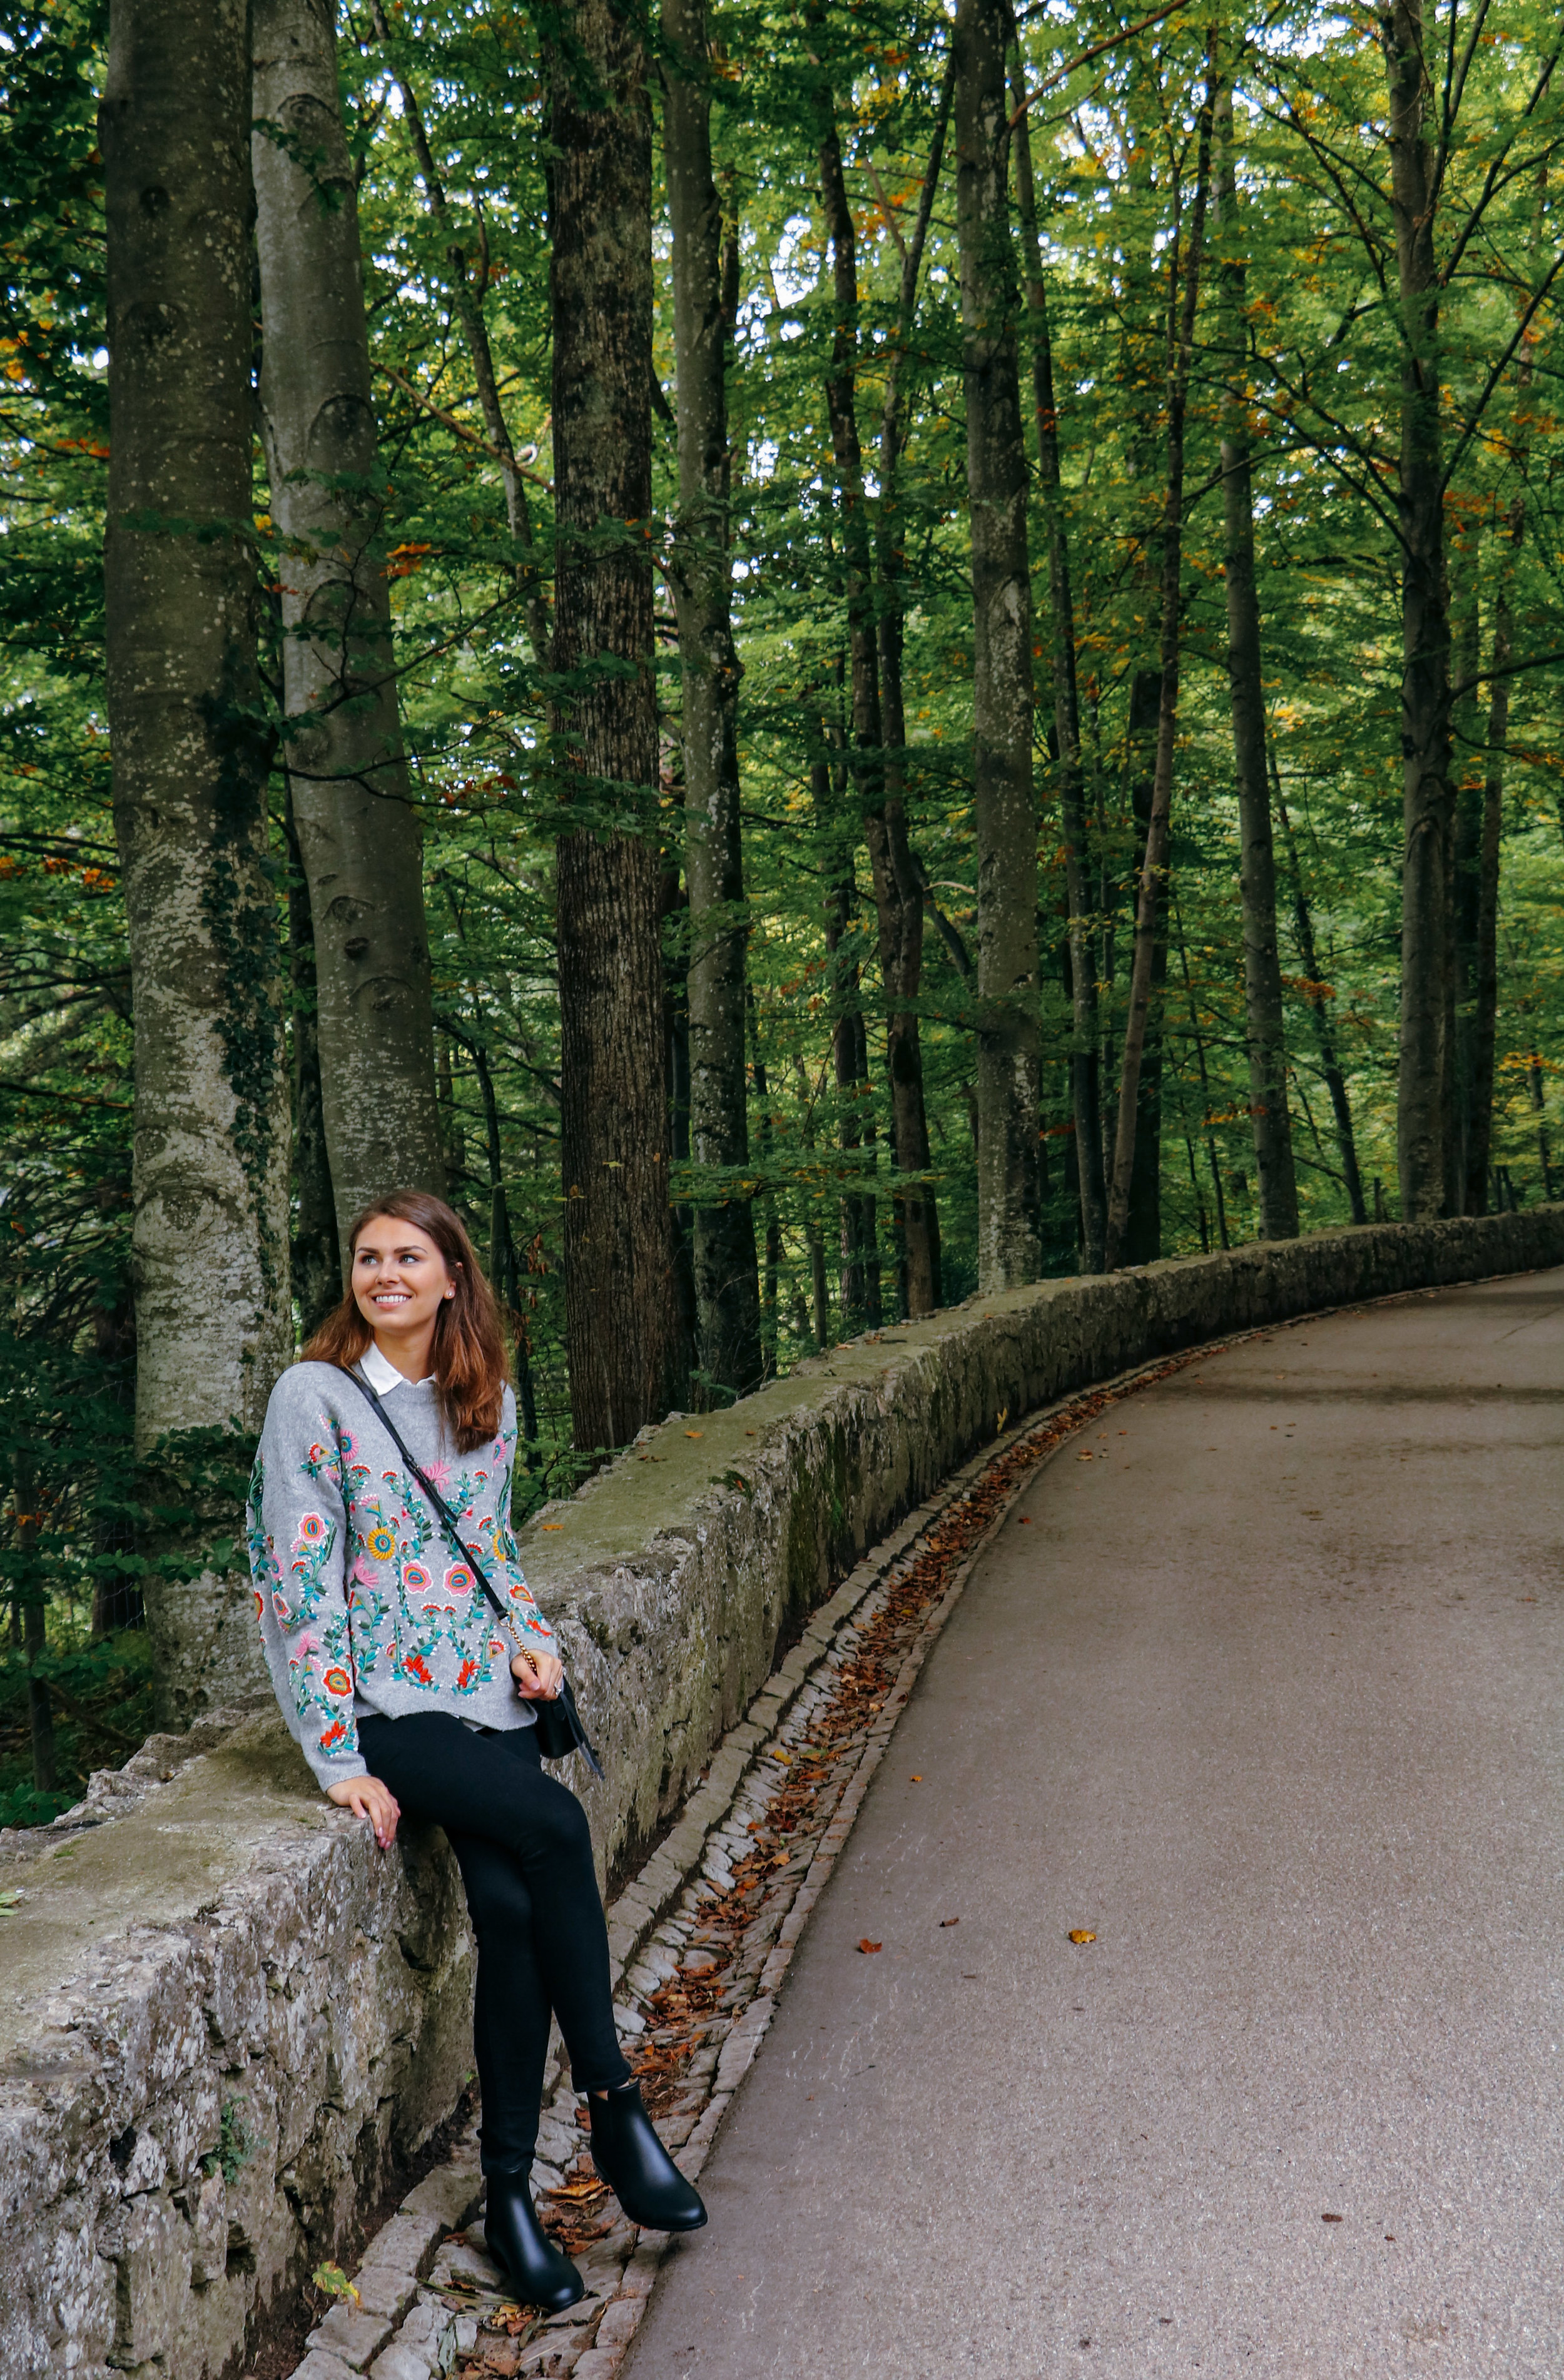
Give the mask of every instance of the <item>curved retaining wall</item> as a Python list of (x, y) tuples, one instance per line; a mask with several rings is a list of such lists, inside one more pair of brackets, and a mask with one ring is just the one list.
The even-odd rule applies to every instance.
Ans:
[[(54, 1828), (0, 1837), (0, 2362), (6, 2379), (209, 2380), (240, 2372), (278, 2293), (347, 2244), (398, 2150), (413, 2149), (453, 2107), (469, 2064), (470, 1949), (454, 1869), (438, 1834), (407, 1828), (394, 1858), (379, 1859), (354, 1821), (326, 1805), (275, 1718), (223, 1714), (184, 1738), (159, 1738)], [(669, 1418), (572, 1500), (539, 1514), (522, 1541), (532, 1581), (559, 1631), (608, 1775), (586, 1797), (604, 1867), (624, 1874), (703, 1772), (737, 1755), (719, 1748), (789, 1642), (860, 1556), (1007, 1423), (1097, 1380), (1203, 1341), (1334, 1305), (1564, 1262), (1564, 1208), (1491, 1219), (1379, 1226), (1002, 1293), (835, 1349), (721, 1415)], [(688, 1818), (639, 1867), (612, 1908), (615, 1956), (624, 1961), (700, 1855)]]

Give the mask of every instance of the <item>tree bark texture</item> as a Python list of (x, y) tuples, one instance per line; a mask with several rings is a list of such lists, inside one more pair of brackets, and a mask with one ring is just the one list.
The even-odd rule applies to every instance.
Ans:
[(343, 1294), (341, 1255), (325, 1132), (321, 1077), (313, 928), (308, 887), (298, 849), (290, 795), (285, 811), (289, 861), (287, 898), (290, 984), (292, 998), (292, 1182), (296, 1212), (290, 1249), (292, 1294), (298, 1309), (301, 1338), (307, 1341)]
[(1015, 318), (1017, 294), (1008, 207), (1009, 134), (1004, 55), (1009, 14), (998, 0), (960, 0), (955, 21), (958, 214), (974, 610), (974, 805), (978, 862), (977, 934), (978, 1272), (980, 1290), (988, 1293), (1037, 1279), (1041, 1262), (1037, 1184), (1039, 1043), (1036, 809), (1033, 777), (1033, 690), (1025, 455), (1019, 392)]
[(1291, 885), (1295, 937), (1307, 988), (1305, 997), (1312, 1015), (1321, 1068), (1331, 1101), (1345, 1185), (1353, 1223), (1368, 1221), (1348, 1093), (1335, 1045), (1328, 1010), (1330, 991), (1321, 977), (1312, 919), (1294, 836), (1272, 752), (1270, 761), (1277, 817), (1281, 826)]
[(1241, 842), (1241, 884), (1251, 1120), (1258, 1187), (1258, 1237), (1287, 1240), (1299, 1234), (1298, 1196), (1289, 1114), (1285, 1025), (1277, 922), (1275, 868), (1262, 683), (1262, 633), (1256, 577), (1246, 370), (1245, 264), (1241, 241), (1231, 85), (1224, 85), (1216, 103), (1222, 255), (1218, 275), (1227, 376), (1221, 441), (1230, 688)]
[(761, 1376), (758, 1281), (751, 1189), (740, 1179), (749, 1165), (746, 1064), (746, 965), (748, 937), (743, 871), (736, 721), (740, 669), (732, 631), (726, 376), (732, 327), (724, 304), (724, 231), (721, 206), (711, 168), (710, 67), (704, 0), (664, 0), (664, 164), (672, 226), (679, 483), (671, 576), (678, 623), (682, 681), (686, 877), (690, 936), (687, 985), (690, 1154), (695, 1163), (728, 1176), (720, 1203), (697, 1202), (692, 1218), (698, 1363), (709, 1379), (742, 1393)]
[[(1484, 781), (1478, 847), (1471, 1049), (1470, 1117), (1466, 1158), (1465, 1212), (1477, 1214), (1487, 1212), (1497, 1039), (1497, 923), (1504, 775), (1511, 683), (1508, 669), (1512, 654), (1513, 628), (1507, 589), (1501, 582), (1496, 603), (1492, 643), (1494, 676), (1491, 681), (1487, 730), (1487, 757)], [(1512, 534), (1518, 543), (1523, 516), (1519, 499), (1512, 518)]]
[(552, 400), (557, 538), (554, 649), (562, 802), (582, 814), (558, 844), (558, 941), (562, 1028), (562, 1150), (566, 1329), (576, 1444), (584, 1452), (623, 1444), (677, 1401), (680, 1340), (669, 1194), (667, 1084), (663, 1038), (650, 525), (651, 150), (643, 44), (634, 20), (603, 0), (576, 0), (562, 10), (547, 57)]
[(1388, 93), (1392, 213), (1395, 227), (1401, 366), (1400, 438), (1398, 494), (1402, 583), (1401, 735), (1403, 812), (1401, 974), (1398, 1088), (1398, 1160), (1402, 1220), (1418, 1222), (1437, 1217), (1444, 1202), (1444, 1035), (1449, 951), (1446, 844), (1450, 831), (1449, 623), (1444, 573), (1437, 277), (1434, 225), (1438, 194), (1426, 113), (1434, 102), (1425, 54), (1422, 0), (1392, 0), (1380, 21)]
[[(879, 444), (879, 604), (877, 625), (884, 756), (883, 809), (866, 820), (879, 929), (879, 957), (887, 1003), (887, 1062), (896, 1165), (903, 1177), (927, 1176), (931, 1163), (918, 1015), (924, 928), (924, 883), (910, 844), (905, 806), (907, 765), (903, 683), (903, 583), (905, 567), (898, 478), (903, 442), (904, 369), (915, 320), (919, 274), (941, 168), (954, 84), (953, 51), (942, 82), (915, 225), (903, 260), (896, 342), (887, 362)], [(937, 1198), (930, 1184), (906, 1179), (894, 1202), (904, 1252), (905, 1307), (910, 1317), (932, 1312), (943, 1300)]]
[(1161, 687), (1152, 802), (1138, 893), (1105, 1257), (1106, 1269), (1112, 1271), (1123, 1258), (1128, 1229), (1142, 1072), (1158, 944), (1158, 909), (1166, 874), (1180, 686), (1184, 440), (1187, 396), (1207, 203), (1216, 72), (1212, 64), (1200, 113), (1196, 178), (1187, 233), (1175, 235), (1170, 263), (1167, 478), (1162, 529), (1160, 660)]
[(115, 809), (129, 930), (136, 1039), (134, 1208), (139, 1444), (145, 1450), (166, 1430), (238, 1421), (255, 1428), (289, 1348), (286, 1206), (287, 1126), (274, 896), (263, 869), (271, 739), (262, 721), (257, 656), (257, 577), (251, 547), (249, 56), (244, 0), (198, 0), (174, 10), (147, 0), (121, 0), (115, 12), (101, 128), (106, 181), (112, 455), (105, 570)]
[(1054, 724), (1063, 829), (1073, 1040), (1070, 1060), (1083, 1270), (1091, 1275), (1102, 1271), (1107, 1212), (1102, 1139), (1097, 949), (1087, 897), (1087, 816), (1080, 729), (1074, 614), (1048, 306), (1037, 225), (1024, 68), (1017, 51), (1012, 67), (1018, 200), (1026, 266), (1026, 295), (1033, 341), (1034, 405), (1038, 451), (1038, 476), (1049, 551)]
[(321, 1103), (339, 1237), (367, 1202), (398, 1185), (443, 1192), (445, 1177), (438, 1138), (430, 951), (423, 896), (421, 821), (410, 797), (394, 672), (389, 588), (381, 540), (382, 500), (361, 274), (355, 174), (344, 134), (338, 90), (333, 0), (254, 0), (254, 164), (262, 320), (261, 416), (274, 525), (281, 535), (285, 704), (290, 795), (314, 927)]

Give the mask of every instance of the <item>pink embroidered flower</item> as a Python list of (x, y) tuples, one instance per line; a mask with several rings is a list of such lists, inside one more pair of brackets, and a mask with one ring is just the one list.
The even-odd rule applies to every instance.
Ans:
[(426, 1475), (434, 1488), (443, 1495), (450, 1483), (450, 1464), (445, 1459), (438, 1459), (426, 1465)]
[(473, 1572), (467, 1565), (457, 1564), (448, 1569), (444, 1575), (443, 1585), (448, 1594), (459, 1597), (470, 1597), (475, 1590), (476, 1582)]
[(355, 1560), (351, 1575), (360, 1584), (373, 1588), (377, 1584), (375, 1570), (364, 1555), (360, 1554)]
[(402, 1577), (404, 1587), (411, 1594), (423, 1594), (430, 1590), (431, 1584), (430, 1574), (427, 1568), (418, 1562), (407, 1562), (403, 1565)]
[(289, 1620), (291, 1609), (285, 1597), (280, 1592), (274, 1591), (272, 1598), (273, 1610), (278, 1620), (285, 1623)]
[(312, 1546), (324, 1542), (328, 1533), (326, 1521), (317, 1512), (307, 1511), (299, 1516), (295, 1546)]

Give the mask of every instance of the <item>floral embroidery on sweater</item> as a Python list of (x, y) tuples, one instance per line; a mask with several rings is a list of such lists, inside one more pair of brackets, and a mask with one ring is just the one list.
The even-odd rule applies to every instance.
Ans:
[[(339, 1393), (327, 1366), (309, 1365), (285, 1375), (274, 1393), (251, 1484), (248, 1534), (258, 1613), (274, 1681), (295, 1730), (322, 1781), (364, 1770), (354, 1714), (356, 1696), (392, 1716), (418, 1707), (459, 1709), (487, 1694), (486, 1723), (512, 1715), (511, 1656), (475, 1571), (450, 1542), (416, 1483), (394, 1463), (370, 1463), (370, 1424), (358, 1432), (329, 1406), (358, 1392), (345, 1381)], [(552, 1635), (527, 1585), (507, 1520), (515, 1440), (514, 1425), (471, 1456), (440, 1456), (424, 1465), (455, 1515), (458, 1536), (484, 1563), (516, 1627), (552, 1649)], [(307, 1374), (316, 1392), (302, 1403)]]

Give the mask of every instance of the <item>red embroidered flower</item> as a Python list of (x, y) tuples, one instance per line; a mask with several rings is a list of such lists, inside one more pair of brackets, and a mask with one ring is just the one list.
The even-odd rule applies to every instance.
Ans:
[(404, 1664), (405, 1670), (419, 1682), (427, 1686), (432, 1686), (435, 1682), (423, 1655), (415, 1653), (407, 1658)]
[(469, 1658), (464, 1659), (460, 1666), (456, 1682), (457, 1691), (465, 1690), (478, 1674), (479, 1665), (477, 1661)]
[(352, 1693), (352, 1680), (347, 1670), (339, 1665), (329, 1669), (325, 1671), (322, 1682), (326, 1692), (334, 1696), (347, 1695)]
[(348, 1731), (346, 1722), (338, 1718), (322, 1734), (320, 1741), (320, 1747), (322, 1753), (330, 1753), (346, 1739)]

